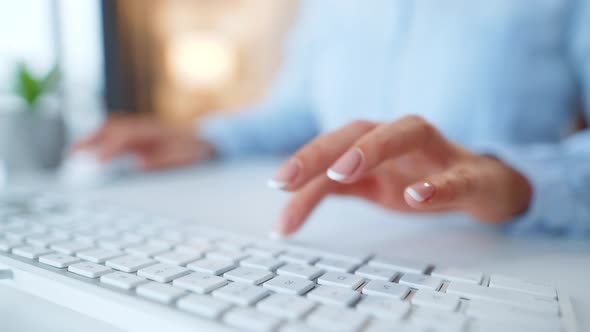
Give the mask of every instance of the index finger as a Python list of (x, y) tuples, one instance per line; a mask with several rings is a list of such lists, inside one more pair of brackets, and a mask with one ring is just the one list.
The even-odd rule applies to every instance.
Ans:
[(359, 139), (328, 169), (327, 174), (333, 180), (347, 183), (351, 183), (359, 179), (363, 174), (389, 159), (401, 156), (413, 151), (422, 150), (431, 158), (443, 164), (455, 156), (457, 152), (453, 146), (439, 133), (437, 129), (425, 120), (417, 116), (407, 116), (393, 122), (381, 125)]
[(293, 155), (290, 159), (281, 166), (277, 172), (268, 182), (269, 187), (290, 191), (299, 189), (318, 175), (323, 175), (330, 164), (331, 164), (359, 138), (377, 126), (376, 124), (365, 121), (356, 121), (345, 126), (337, 130), (320, 136), (307, 144)]

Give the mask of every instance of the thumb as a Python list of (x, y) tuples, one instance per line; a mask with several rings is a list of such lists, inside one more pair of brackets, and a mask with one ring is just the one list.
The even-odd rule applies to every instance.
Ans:
[(501, 162), (492, 158), (484, 158), (482, 162), (477, 162), (457, 165), (439, 174), (434, 175), (422, 181), (412, 184), (405, 189), (404, 196), (406, 203), (415, 209), (426, 211), (439, 209), (444, 211), (461, 210), (486, 223), (497, 224), (514, 217), (527, 209), (532, 195), (532, 189), (526, 178)]
[(418, 210), (448, 209), (450, 210), (472, 205), (485, 200), (485, 187), (484, 178), (478, 170), (474, 167), (461, 166), (452, 168), (413, 184), (407, 187), (404, 192), (404, 198), (408, 205)]

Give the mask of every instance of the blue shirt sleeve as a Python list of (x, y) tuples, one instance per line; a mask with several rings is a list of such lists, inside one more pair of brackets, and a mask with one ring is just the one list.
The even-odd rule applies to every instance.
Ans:
[[(558, 144), (540, 144), (522, 147), (498, 144), (489, 144), (475, 149), (493, 155), (527, 177), (533, 188), (533, 196), (528, 211), (507, 224), (506, 228), (512, 232), (535, 231), (569, 234), (582, 237), (590, 233), (590, 129), (586, 129), (569, 137)], [(586, 122), (590, 121), (590, 1), (580, 0), (573, 12), (570, 45), (571, 63), (578, 77), (579, 95), (583, 103)]]
[(213, 145), (218, 156), (222, 158), (232, 158), (252, 154), (264, 154), (268, 153), (277, 154), (292, 152), (318, 134), (316, 120), (310, 108), (309, 74), (312, 69), (311, 58), (314, 47), (314, 40), (315, 12), (312, 8), (313, 1), (301, 1), (297, 21), (287, 39), (284, 52), (284, 60), (275, 79), (261, 104), (251, 109), (227, 116), (208, 118), (199, 124), (198, 135)]

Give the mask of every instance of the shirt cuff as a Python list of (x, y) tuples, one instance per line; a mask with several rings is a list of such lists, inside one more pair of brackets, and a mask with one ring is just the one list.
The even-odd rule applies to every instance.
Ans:
[(528, 209), (520, 215), (507, 222), (501, 228), (510, 232), (518, 233), (535, 232), (546, 232), (560, 234), (575, 231), (570, 223), (575, 219), (576, 206), (563, 169), (559, 163), (552, 163), (551, 161), (526, 157), (535, 154), (528, 150), (536, 148), (518, 148), (510, 146), (490, 145), (477, 147), (473, 150), (477, 153), (493, 156), (526, 177), (532, 188), (532, 198)]
[(222, 159), (229, 159), (240, 154), (240, 150), (239, 145), (236, 141), (235, 132), (231, 121), (225, 117), (210, 117), (199, 122), (196, 126), (195, 131), (197, 136), (211, 144), (215, 151), (215, 157)]

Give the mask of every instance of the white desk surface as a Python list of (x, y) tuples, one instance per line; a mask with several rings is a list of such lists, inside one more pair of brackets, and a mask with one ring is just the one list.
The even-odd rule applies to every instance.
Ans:
[[(486, 272), (501, 273), (533, 280), (546, 281), (571, 294), (575, 312), (580, 322), (580, 331), (590, 331), (590, 238), (576, 239), (538, 235), (512, 235), (500, 233), (457, 216), (426, 216), (422, 217), (393, 214), (359, 201), (348, 198), (330, 198), (324, 202), (298, 234), (291, 240), (330, 249), (344, 248), (366, 252), (386, 253), (440, 264), (472, 268)], [(279, 160), (257, 160), (208, 165), (196, 168), (133, 176), (87, 192), (90, 196), (108, 200), (127, 207), (190, 220), (248, 234), (266, 236), (281, 208), (288, 198), (288, 194), (267, 189), (265, 183), (279, 164)], [(0, 289), (0, 320), (8, 331), (102, 331), (115, 329), (90, 318), (4, 287)]]

